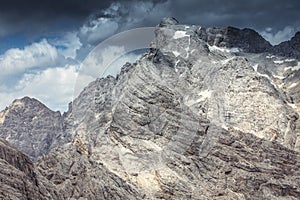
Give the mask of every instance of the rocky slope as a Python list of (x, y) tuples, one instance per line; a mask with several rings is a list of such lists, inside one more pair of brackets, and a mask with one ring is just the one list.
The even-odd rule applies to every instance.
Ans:
[(267, 54), (273, 47), (254, 31), (247, 29), (241, 30), (233, 28), (207, 28), (191, 25), (179, 25), (175, 19), (167, 18), (160, 23), (155, 32), (156, 36), (149, 51), (135, 63), (124, 65), (118, 77), (110, 76), (96, 80), (88, 85), (74, 101), (63, 119), (63, 135), (72, 136), (72, 142), (40, 159), (36, 162), (34, 169), (44, 184), (49, 185), (48, 195), (55, 199), (174, 199), (300, 199), (300, 141), (299, 102), (299, 60)]
[[(33, 164), (29, 157), (10, 145), (7, 141), (0, 139), (0, 164), (1, 168), (0, 177), (1, 182), (0, 189), (0, 198), (3, 199), (57, 199), (61, 200), (68, 199), (139, 199), (143, 197), (131, 185), (107, 170), (104, 166), (91, 160), (77, 152), (76, 149), (69, 149), (68, 153), (56, 151), (56, 154), (51, 154), (38, 162), (37, 167)], [(47, 172), (45, 173), (46, 168)]]
[(34, 165), (29, 157), (10, 145), (6, 140), (0, 139), (0, 164), (1, 168), (0, 177), (1, 182), (0, 187), (0, 199), (45, 199), (56, 198), (58, 197), (54, 189), (50, 183), (44, 182), (44, 178), (38, 175), (35, 170)]
[(4, 138), (12, 144), (34, 159), (42, 155), (48, 154), (50, 150), (57, 146), (60, 146), (70, 141), (71, 140), (70, 135), (64, 131), (64, 123), (63, 116), (61, 116), (60, 112), (56, 112), (52, 111), (36, 99), (25, 97), (24, 98), (15, 100), (10, 106), (0, 113), (0, 137)]

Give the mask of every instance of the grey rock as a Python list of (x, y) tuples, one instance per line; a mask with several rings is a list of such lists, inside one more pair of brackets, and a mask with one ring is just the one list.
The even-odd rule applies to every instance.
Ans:
[(95, 162), (79, 152), (75, 148), (71, 148), (66, 152), (59, 152), (59, 150), (54, 154), (50, 154), (46, 157), (42, 157), (36, 164), (32, 163), (29, 157), (10, 145), (7, 141), (0, 139), (0, 163), (1, 169), (0, 178), (1, 182), (0, 189), (0, 198), (3, 199), (60, 199), (58, 200), (68, 199), (142, 199), (142, 193), (140, 193), (131, 185), (127, 183), (116, 175), (107, 170), (103, 164)]
[(35, 170), (34, 165), (28, 156), (27, 156), (12, 146), (6, 141), (0, 138), (0, 164), (1, 168), (0, 177), (1, 182), (0, 187), (0, 198), (3, 199), (53, 199), (53, 198), (58, 199), (55, 191), (51, 184), (44, 181), (43, 177), (40, 177), (38, 173)]
[(205, 41), (210, 45), (214, 45), (220, 47), (233, 48), (237, 48), (245, 52), (250, 53), (260, 53), (264, 52), (270, 48), (271, 48), (271, 44), (268, 42), (254, 30), (247, 28), (241, 30), (241, 29), (236, 28), (232, 27), (228, 27), (224, 28), (216, 27), (209, 28), (201, 27), (197, 32), (200, 38)]
[(63, 135), (72, 136), (72, 141), (59, 148), (45, 156), (38, 158), (33, 169), (44, 189), (37, 188), (54, 199), (281, 199), (300, 199), (300, 131), (299, 113), (300, 103), (298, 74), (300, 69), (299, 61), (264, 53), (273, 47), (260, 36), (250, 29), (220, 28), (207, 28), (191, 25), (179, 25), (175, 19), (166, 18), (156, 27), (154, 40), (149, 51), (133, 64), (126, 63), (117, 77), (99, 78), (88, 85), (70, 105), (69, 111), (63, 115)]
[(171, 17), (165, 17), (167, 18), (163, 18), (160, 23), (159, 26), (160, 27), (161, 27), (169, 25), (177, 25), (179, 23), (175, 18)]
[(135, 188), (135, 186), (127, 182), (108, 170), (103, 164), (89, 158), (78, 149), (74, 148), (67, 149), (61, 149), (54, 153), (51, 153), (46, 157), (39, 160), (36, 165), (38, 172), (50, 182), (54, 184), (59, 199), (121, 199), (142, 199), (143, 194)]
[(0, 137), (4, 138), (12, 144), (21, 150), (32, 158), (36, 159), (39, 156), (48, 154), (50, 150), (58, 146), (60, 146), (70, 141), (71, 139), (69, 135), (64, 132), (63, 122), (63, 118), (59, 112), (52, 111), (43, 104), (37, 100), (29, 97), (24, 97), (24, 98), (15, 100), (10, 106), (0, 113)]
[(300, 32), (297, 32), (294, 37), (292, 37), (290, 41), (286, 41), (281, 43), (277, 45), (276, 45), (269, 50), (269, 52), (274, 54), (276, 55), (288, 57), (299, 59), (300, 59)]

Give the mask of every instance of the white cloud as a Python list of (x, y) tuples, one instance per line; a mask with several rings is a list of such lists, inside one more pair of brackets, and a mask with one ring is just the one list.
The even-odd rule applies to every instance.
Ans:
[(68, 103), (72, 101), (75, 83), (77, 78), (76, 66), (72, 65), (68, 65), (64, 67), (49, 68), (42, 71), (36, 74), (24, 74), (22, 78), (15, 87), (13, 92), (8, 92), (0, 91), (0, 110), (4, 109), (6, 105), (7, 107), (15, 98), (21, 98), (25, 96), (29, 96), (38, 99), (54, 110), (60, 110), (64, 111), (67, 110)]
[(0, 62), (1, 76), (11, 75), (23, 73), (28, 69), (32, 68), (43, 67), (45, 68), (55, 64), (58, 58), (58, 54), (57, 49), (49, 44), (45, 38), (39, 42), (31, 44), (31, 45), (24, 47), (24, 49), (15, 48), (7, 50), (4, 54), (0, 56)]
[(100, 51), (94, 51), (85, 59), (83, 67), (79, 70), (79, 65), (73, 65), (67, 64), (60, 67), (51, 67), (43, 69), (39, 69), (38, 71), (24, 71), (20, 79), (16, 79), (13, 84), (9, 87), (4, 83), (0, 84), (0, 110), (4, 109), (7, 106), (15, 99), (27, 96), (33, 97), (39, 100), (53, 110), (67, 111), (68, 103), (81, 92), (83, 88), (87, 86), (89, 83), (102, 75), (109, 75), (107, 74), (115, 75), (119, 72), (121, 67), (127, 62), (134, 62), (139, 56), (133, 53), (126, 54), (124, 47), (112, 46)]
[(66, 58), (68, 58), (75, 59), (77, 55), (77, 50), (79, 50), (80, 49), (82, 45), (78, 36), (77, 37), (77, 32), (68, 32), (61, 38), (55, 39), (49, 42), (56, 47), (58, 52)]
[(70, 32), (63, 36), (64, 37), (48, 40), (43, 38), (40, 42), (36, 42), (21, 49), (19, 48), (8, 49), (3, 55), (0, 55), (0, 110), (4, 109), (7, 106), (15, 99), (27, 96), (33, 97), (38, 99), (54, 110), (66, 110), (69, 102), (72, 101), (74, 88), (77, 78), (77, 71), (80, 66), (73, 64), (76, 63), (77, 51), (81, 46), (81, 44), (76, 32)]
[(85, 44), (94, 44), (116, 33), (133, 28), (139, 27), (143, 24), (155, 21), (159, 22), (163, 17), (171, 15), (171, 13), (168, 9), (170, 2), (171, 1), (167, 1), (162, 3), (154, 3), (150, 1), (135, 1), (131, 2), (124, 2), (112, 3), (110, 7), (103, 11), (100, 17), (95, 17), (81, 27), (79, 33), (80, 40)]
[(76, 97), (81, 91), (84, 87), (97, 78), (102, 77), (106, 77), (104, 76), (111, 75), (116, 76), (120, 71), (121, 67), (127, 62), (134, 62), (138, 59), (140, 55), (130, 52), (128, 54), (123, 46), (109, 46), (105, 48), (95, 48), (86, 58), (81, 65), (80, 69), (78, 73), (78, 79), (75, 86), (75, 91), (74, 93)]
[(119, 27), (118, 23), (112, 19), (106, 18), (101, 17), (92, 21), (88, 24), (83, 25), (80, 29), (79, 34), (80, 37), (83, 42), (86, 43), (92, 44), (101, 40), (105, 39), (105, 38), (114, 34)]
[(104, 49), (98, 48), (97, 48), (91, 52), (83, 62), (80, 71), (81, 74), (85, 74), (91, 76), (95, 78), (99, 77), (103, 75), (107, 69), (113, 67), (110, 65), (120, 57), (126, 54), (125, 49), (123, 46), (109, 46)]
[(268, 27), (267, 29), (259, 33), (263, 36), (263, 37), (273, 45), (276, 45), (284, 41), (290, 40), (295, 34), (296, 32), (295, 28), (290, 26), (286, 26), (283, 30), (279, 30), (278, 32), (274, 33), (270, 32), (272, 31), (272, 29)]
[[(150, 2), (137, 2), (134, 4), (128, 2), (123, 4), (119, 3), (113, 4), (104, 13), (106, 17), (95, 18), (80, 28), (78, 32), (69, 32), (64, 37), (48, 40), (44, 39), (39, 42), (26, 46), (22, 49), (17, 48), (8, 50), (4, 54), (0, 56), (0, 68), (2, 71), (0, 75), (0, 110), (9, 105), (14, 99), (28, 96), (36, 98), (54, 110), (58, 110), (65, 111), (70, 101), (79, 94), (85, 86), (100, 76), (115, 75), (119, 72), (122, 66), (127, 62), (133, 62), (138, 59), (139, 55), (129, 51), (140, 49), (135, 45), (127, 47), (110, 45), (111, 43), (98, 51), (94, 51), (84, 60), (83, 67), (78, 71), (79, 66), (75, 66), (76, 59), (80, 59), (94, 46), (96, 42), (110, 36), (119, 31), (126, 30), (139, 25), (148, 20), (150, 21), (156, 18), (158, 22), (163, 16), (168, 15), (168, 11), (164, 9), (164, 4), (154, 4)], [(141, 45), (137, 40), (143, 40), (143, 37), (151, 37), (142, 35), (140, 38), (134, 38), (134, 42), (127, 41), (127, 43), (137, 43)], [(147, 16), (143, 13), (146, 12)]]

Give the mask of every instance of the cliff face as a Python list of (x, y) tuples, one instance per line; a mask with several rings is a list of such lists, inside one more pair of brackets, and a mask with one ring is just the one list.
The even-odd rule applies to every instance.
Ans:
[(43, 178), (39, 176), (35, 169), (34, 165), (28, 156), (27, 156), (12, 146), (6, 141), (0, 138), (0, 164), (1, 168), (0, 177), (1, 182), (0, 187), (0, 199), (43, 199), (58, 198), (53, 187), (51, 187), (51, 183), (44, 182)]
[(4, 138), (12, 144), (34, 159), (40, 156), (48, 154), (50, 150), (57, 146), (60, 146), (70, 141), (70, 136), (64, 133), (63, 118), (59, 112), (52, 111), (40, 102), (35, 99), (27, 97), (23, 97), (25, 98), (15, 100), (10, 106), (0, 113), (0, 137)]
[[(190, 25), (180, 25), (175, 19), (167, 18), (160, 23), (155, 32), (156, 36), (149, 51), (140, 58), (136, 63), (124, 65), (119, 76), (98, 79), (88, 85), (74, 101), (69, 112), (63, 116), (63, 134), (73, 139), (71, 143), (61, 140), (67, 144), (37, 161), (34, 169), (43, 183), (49, 186), (48, 194), (54, 198), (123, 199), (300, 199), (300, 149), (299, 94), (299, 60), (271, 55), (267, 51), (273, 47), (254, 31), (247, 29), (241, 30), (233, 28), (207, 28)], [(58, 193), (52, 193), (52, 188)]]

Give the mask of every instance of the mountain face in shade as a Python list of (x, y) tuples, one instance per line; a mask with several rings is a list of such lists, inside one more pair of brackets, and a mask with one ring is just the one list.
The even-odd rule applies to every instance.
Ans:
[(269, 42), (268, 42), (261, 36), (258, 33), (251, 29), (246, 28), (241, 30), (233, 27), (221, 28), (216, 27), (208, 28), (203, 27), (203, 28), (198, 29), (198, 34), (200, 38), (201, 39), (205, 41), (210, 45), (214, 45), (220, 47), (230, 48), (234, 48), (242, 50), (243, 52), (252, 53), (261, 53), (267, 51), (271, 46)]
[(297, 32), (293, 38), (292, 37), (290, 41), (286, 41), (279, 44), (273, 47), (270, 52), (277, 55), (283, 56), (300, 59), (300, 32)]
[[(38, 116), (47, 121), (51, 119), (52, 127), (57, 127), (51, 133), (58, 136), (51, 141), (46, 151), (41, 145), (35, 151), (47, 153), (55, 147), (59, 147), (29, 166), (42, 184), (35, 189), (45, 192), (50, 199), (215, 199), (300, 199), (300, 136), (299, 107), (300, 109), (299, 83), (300, 63), (296, 56), (293, 60), (287, 50), (281, 57), (269, 43), (253, 30), (247, 29), (242, 30), (230, 27), (222, 28), (212, 27), (208, 28), (192, 25), (180, 25), (174, 18), (166, 18), (156, 27), (154, 39), (148, 52), (135, 63), (126, 63), (117, 77), (99, 78), (88, 85), (72, 103), (70, 110), (62, 116), (51, 111), (47, 114)], [(16, 109), (19, 99), (1, 114), (1, 134), (10, 130), (9, 122), (17, 124), (11, 116), (20, 115), (24, 121), (28, 122), (27, 112), (40, 106), (26, 106)], [(14, 145), (21, 143), (13, 131), (7, 139)], [(36, 141), (46, 141), (36, 136)], [(34, 131), (35, 126), (31, 126), (28, 130)], [(25, 152), (24, 146), (20, 145), (20, 149)]]
[(57, 146), (60, 146), (70, 141), (71, 139), (69, 135), (64, 132), (64, 127), (63, 116), (61, 116), (60, 112), (56, 112), (52, 111), (36, 99), (25, 97), (24, 98), (15, 100), (10, 106), (0, 113), (0, 136), (5, 139), (28, 155), (32, 158), (36, 158), (40, 156), (48, 154), (50, 150)]

